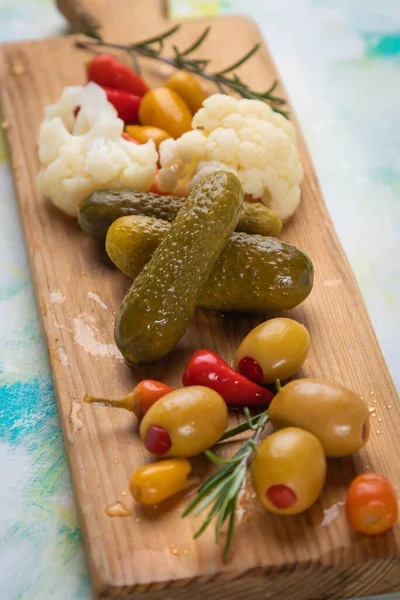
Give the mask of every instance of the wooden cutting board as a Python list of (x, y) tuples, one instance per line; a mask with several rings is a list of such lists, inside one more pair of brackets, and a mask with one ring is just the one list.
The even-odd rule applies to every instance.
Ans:
[[(375, 470), (400, 486), (400, 405), (355, 280), (333, 229), (305, 143), (299, 134), (299, 146), (305, 171), (301, 207), (293, 220), (284, 228), (282, 237), (306, 250), (315, 265), (315, 287), (309, 299), (290, 314), (310, 328), (313, 348), (301, 375), (324, 377), (339, 381), (362, 394), (375, 413), (368, 447), (353, 458), (329, 461), (329, 475), (322, 499), (300, 517), (282, 518), (267, 515), (255, 502), (250, 486), (242, 493), (232, 557), (224, 563), (210, 531), (194, 542), (192, 538), (200, 520), (179, 518), (188, 498), (149, 510), (133, 504), (127, 487), (132, 470), (150, 460), (136, 436), (137, 422), (126, 413), (81, 404), (85, 393), (114, 397), (125, 395), (142, 377), (153, 377), (177, 387), (191, 352), (204, 346), (216, 351), (230, 362), (242, 337), (263, 318), (198, 311), (192, 325), (175, 352), (157, 366), (131, 371), (122, 361), (113, 342), (113, 317), (130, 282), (107, 264), (100, 249), (78, 229), (76, 222), (65, 217), (36, 191), (35, 180), (39, 165), (36, 153), (36, 139), (45, 104), (56, 101), (64, 86), (84, 83), (86, 54), (74, 48), (74, 37), (5, 45), (1, 50), (1, 107), (7, 136), (26, 243), (54, 381), (59, 412), (95, 596), (109, 599), (227, 599), (336, 599), (400, 590), (400, 527), (374, 539), (357, 535), (347, 527), (342, 504), (347, 486), (356, 473)], [(107, 39), (133, 41), (161, 32), (167, 27), (160, 0), (92, 0), (90, 7), (105, 25), (103, 32)], [(213, 58), (213, 67), (220, 68), (246, 52), (261, 37), (254, 23), (240, 16), (186, 23), (173, 43), (186, 45), (209, 23), (213, 30), (202, 51), (202, 56)], [(240, 72), (255, 89), (267, 88), (277, 73), (265, 46)], [(161, 84), (168, 73), (155, 62), (145, 62), (144, 74), (152, 86)], [(119, 500), (133, 513), (127, 517), (108, 517), (105, 509)], [(207, 464), (200, 459), (196, 463), (197, 473), (206, 474)], [(24, 66), (22, 75), (15, 75), (15, 63)], [(224, 452), (234, 452), (231, 443)]]

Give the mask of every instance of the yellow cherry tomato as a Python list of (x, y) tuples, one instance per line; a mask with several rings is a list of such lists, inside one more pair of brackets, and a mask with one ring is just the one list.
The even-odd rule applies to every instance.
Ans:
[(223, 434), (228, 424), (228, 412), (226, 403), (220, 395), (212, 389), (202, 386), (188, 386), (176, 390), (164, 396), (149, 408), (141, 422), (140, 431), (140, 436), (147, 450), (158, 456), (173, 457), (188, 457), (197, 455), (215, 444)]
[(166, 131), (157, 127), (149, 126), (131, 125), (127, 125), (125, 128), (126, 133), (141, 144), (146, 142), (151, 139), (154, 141), (157, 151), (161, 142), (166, 139), (171, 138), (171, 135)]
[(168, 79), (165, 85), (179, 94), (179, 95), (187, 104), (192, 112), (195, 113), (200, 109), (207, 95), (199, 83), (193, 75), (185, 71), (178, 70)]
[(139, 119), (142, 125), (157, 127), (166, 131), (174, 138), (178, 138), (184, 133), (191, 129), (192, 114), (186, 102), (172, 89), (166, 87), (162, 87), (149, 91), (142, 99), (139, 109)]
[(187, 478), (192, 468), (190, 462), (183, 458), (175, 458), (158, 462), (136, 469), (132, 474), (129, 485), (131, 493), (136, 501), (142, 504), (153, 505), (158, 504), (168, 498), (185, 489), (187, 484)]

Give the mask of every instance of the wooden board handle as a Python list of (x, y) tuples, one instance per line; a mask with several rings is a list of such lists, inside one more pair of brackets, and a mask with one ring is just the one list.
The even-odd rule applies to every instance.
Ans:
[[(95, 29), (101, 27), (106, 36), (108, 30), (115, 31), (115, 23), (124, 29), (125, 26), (118, 20), (120, 16), (120, 10), (115, 7), (114, 0), (109, 0), (105, 2), (100, 2), (97, 0), (55, 0), (57, 8), (61, 12), (68, 22), (72, 33), (79, 33)], [(133, 13), (137, 14), (147, 10), (147, 6), (148, 0), (131, 0), (129, 3), (128, 22), (131, 23), (130, 27), (134, 28)], [(167, 18), (167, 10), (168, 0), (160, 0), (153, 3), (152, 18), (158, 17)]]
[(92, 30), (100, 27), (100, 22), (97, 17), (93, 14), (91, 10), (87, 8), (81, 0), (56, 0), (56, 5), (58, 9), (63, 15), (69, 23), (72, 33), (77, 33)]

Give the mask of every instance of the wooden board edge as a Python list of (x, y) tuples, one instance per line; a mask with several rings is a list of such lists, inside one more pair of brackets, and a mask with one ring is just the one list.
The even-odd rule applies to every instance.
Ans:
[[(231, 579), (227, 580), (226, 575), (222, 575), (220, 578), (224, 580), (223, 584), (225, 585), (228, 592), (232, 587), (232, 582), (238, 581), (242, 579), (260, 579), (264, 580), (267, 576), (269, 581), (274, 581), (276, 576), (277, 580), (279, 575), (281, 575), (281, 570), (279, 570), (279, 573), (274, 574), (273, 571), (264, 572), (257, 577), (257, 570), (251, 570), (253, 571), (242, 574), (238, 576), (236, 575)], [(330, 219), (331, 228), (334, 240), (338, 249), (341, 253), (341, 258), (344, 262), (345, 268), (351, 275), (353, 277), (353, 281), (358, 290), (358, 294), (362, 299), (362, 295), (354, 275), (349, 264), (347, 257), (344, 252), (338, 239), (337, 240), (337, 235), (333, 228), (333, 225)], [(99, 597), (123, 598), (126, 596), (120, 595), (125, 593), (125, 591), (121, 591), (118, 587), (119, 592), (115, 591), (115, 596), (112, 586), (108, 593), (114, 594), (105, 596), (103, 594), (105, 588), (101, 590), (99, 588)], [(189, 592), (191, 585), (197, 582), (199, 585), (203, 585), (203, 582), (198, 582), (195, 578), (186, 583), (184, 580), (180, 581), (174, 582), (173, 587), (179, 589), (185, 584), (189, 587), (185, 589)], [(374, 331), (371, 322), (367, 323), (370, 332), (373, 336), (375, 340), (377, 348), (380, 351), (381, 359), (383, 367), (386, 367), (385, 362)], [(36, 298), (40, 298), (40, 293), (37, 284), (36, 285), (33, 264), (33, 259), (31, 262), (31, 257), (29, 257), (31, 268), (32, 278), (34, 282)], [(10, 153), (12, 159), (12, 146), (11, 141), (13, 133), (12, 131), (6, 132), (6, 136)], [(60, 419), (62, 426), (64, 438), (64, 443), (70, 445), (71, 440), (69, 440), (67, 434), (65, 430), (65, 424), (63, 419)], [(139, 586), (126, 591), (127, 595), (126, 598), (129, 598), (134, 591), (137, 594), (142, 593), (140, 588), (143, 586)], [(146, 593), (146, 598), (148, 599), (153, 598), (153, 596), (148, 594), (158, 594), (158, 590), (152, 590), (152, 586), (149, 586), (149, 590)], [(52, 355), (48, 352), (50, 361), (52, 364), (52, 369), (55, 370), (60, 367), (53, 359)], [(42, 327), (44, 328), (44, 317), (41, 309), (40, 302), (38, 302), (38, 305)], [(14, 184), (17, 190), (19, 185), (18, 180), (19, 177), (15, 172), (13, 175)], [(395, 395), (395, 388), (388, 371), (387, 372), (387, 376), (389, 385), (390, 383), (392, 388)], [(54, 380), (55, 386), (56, 394), (59, 411), (61, 411), (58, 395), (60, 393)], [(300, 134), (299, 142), (303, 144), (306, 152), (309, 157), (308, 149), (307, 151), (303, 138)], [(319, 187), (319, 183), (317, 177), (315, 176), (315, 184), (317, 187), (316, 193), (318, 193)], [(384, 560), (385, 564), (393, 564), (393, 558), (388, 558), (390, 559)], [(310, 575), (310, 580), (314, 581), (316, 572), (313, 568), (313, 576)], [(325, 205), (326, 210), (328, 215), (329, 213), (322, 195), (320, 193), (320, 197)], [(282, 575), (287, 580), (288, 573), (284, 572)], [(171, 589), (167, 587), (161, 592), (165, 594), (165, 590), (169, 591)], [(154, 595), (154, 600), (163, 596)], [(239, 593), (243, 594), (246, 590), (245, 588)], [(250, 23), (254, 24), (251, 19), (247, 19)], [(140, 596), (136, 594), (135, 597), (139, 600)], [(76, 491), (76, 482), (74, 482), (74, 488)], [(368, 590), (371, 590), (371, 584), (370, 582)], [(387, 588), (387, 592), (394, 588)], [(205, 593), (208, 593), (208, 589), (209, 588), (205, 589)], [(396, 585), (398, 588), (399, 584), (396, 580)], [(70, 469), (72, 473), (71, 463), (70, 464)], [(87, 540), (87, 536), (84, 536), (85, 540)], [(313, 164), (312, 163), (311, 158), (309, 163)], [(153, 584), (156, 586), (162, 584)], [(305, 571), (307, 571), (307, 567), (305, 567)], [(209, 598), (213, 598), (210, 594)], [(232, 598), (236, 598), (236, 596), (232, 596)], [(33, 43), (31, 42), (27, 42), (28, 44)], [(315, 175), (314, 168), (313, 167), (313, 171)], [(22, 216), (22, 223), (23, 221), (23, 214)], [(80, 522), (83, 522), (82, 518)], [(213, 585), (215, 586), (215, 581)], [(19, 143), (19, 140), (16, 141)], [(87, 554), (90, 556), (90, 553)], [(71, 36), (72, 38), (75, 36)], [(176, 596), (177, 598), (180, 596)], [(72, 451), (71, 454), (72, 457)]]

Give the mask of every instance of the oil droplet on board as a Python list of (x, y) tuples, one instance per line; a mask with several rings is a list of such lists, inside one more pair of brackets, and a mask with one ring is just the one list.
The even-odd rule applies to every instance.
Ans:
[(68, 366), (69, 362), (68, 356), (63, 346), (58, 346), (57, 350), (58, 352), (58, 356), (60, 361), (63, 366)]
[(66, 299), (66, 298), (59, 289), (49, 293), (49, 299), (51, 304), (59, 304), (63, 303)]
[(123, 356), (119, 351), (115, 344), (103, 343), (96, 339), (95, 332), (98, 331), (96, 327), (93, 328), (80, 317), (72, 318), (72, 320), (74, 331), (74, 342), (82, 347), (85, 351), (94, 356), (114, 357), (123, 361)]
[(22, 76), (25, 72), (25, 67), (21, 62), (17, 61), (16, 61), (9, 65), (9, 72), (14, 76), (19, 77), (17, 76)]
[(84, 426), (84, 422), (81, 416), (82, 407), (80, 403), (73, 401), (71, 407), (70, 416), (70, 420), (72, 428), (72, 431), (75, 432), (80, 431)]
[(91, 299), (101, 306), (103, 309), (108, 310), (108, 305), (104, 303), (101, 299), (98, 294), (95, 293), (90, 291), (87, 295), (89, 299)]
[(106, 514), (110, 517), (124, 517), (131, 516), (132, 512), (127, 508), (123, 502), (117, 501), (116, 502), (108, 506), (105, 510)]
[(336, 279), (327, 280), (323, 281), (323, 285), (326, 287), (336, 287), (342, 284), (343, 282), (344, 281), (340, 278)]

